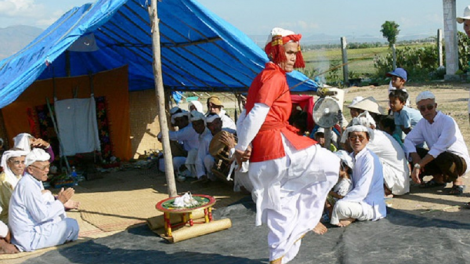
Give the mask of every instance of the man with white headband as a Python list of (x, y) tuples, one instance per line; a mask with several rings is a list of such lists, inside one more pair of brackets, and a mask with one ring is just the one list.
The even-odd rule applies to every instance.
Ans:
[(386, 217), (386, 207), (384, 199), (384, 187), (383, 170), (381, 162), (378, 156), (373, 153), (367, 146), (370, 140), (374, 140), (375, 132), (371, 129), (362, 125), (354, 125), (347, 128), (342, 137), (347, 140), (353, 150), (352, 156), (354, 160), (354, 166), (352, 175), (353, 189), (343, 198), (337, 201), (334, 207), (330, 223), (341, 227), (345, 227), (357, 220), (362, 221), (372, 220), (374, 221)]
[(270, 59), (263, 71), (256, 76), (249, 89), (246, 106), (246, 115), (239, 118), (238, 131), (238, 141), (235, 154), (238, 164), (242, 164), (245, 154), (249, 152), (251, 143), (252, 149), (248, 174), (253, 186), (252, 196), (256, 204), (256, 225), (267, 224), (269, 229), (268, 240), (270, 255), (270, 263), (287, 263), (295, 257), (299, 250), (302, 237), (311, 230), (321, 235), (328, 230), (320, 222), (327, 194), (338, 180), (340, 160), (336, 155), (318, 145), (315, 140), (298, 135), (295, 128), (288, 124), (292, 106), (290, 91), (286, 78), (286, 73), (298, 68), (305, 67), (299, 43), (302, 35), (279, 28), (274, 28), (271, 32), (264, 50)]
[[(352, 120), (352, 125), (362, 125), (366, 127), (371, 128), (374, 133), (374, 138), (370, 140), (367, 145), (367, 148), (376, 154), (382, 163), (383, 169), (384, 184), (385, 195), (390, 198), (394, 195), (402, 195), (409, 192), (410, 185), (409, 180), (409, 168), (405, 153), (401, 146), (392, 136), (385, 132), (380, 130), (374, 129), (376, 126), (374, 119), (369, 114), (367, 110)], [(347, 135), (343, 133), (342, 143), (347, 142)]]
[[(405, 150), (412, 160), (413, 165), (412, 178), (416, 183), (422, 183), (422, 177), (426, 175), (433, 175), (433, 179), (423, 184), (422, 187), (432, 187), (445, 186), (447, 182), (453, 182), (453, 186), (450, 191), (450, 194), (457, 195), (461, 195), (466, 187), (461, 176), (468, 172), (468, 166), (470, 159), (464, 139), (457, 124), (453, 118), (437, 110), (437, 105), (434, 94), (429, 91), (424, 91), (419, 94), (416, 99), (417, 107), (423, 117), (407, 135), (404, 142)], [(430, 150), (415, 147), (425, 142)]]
[(11, 198), (9, 212), (9, 223), (13, 234), (12, 243), (17, 246), (20, 251), (33, 251), (37, 249), (59, 245), (69, 241), (73, 241), (78, 238), (79, 226), (75, 219), (65, 217), (65, 210), (64, 205), (74, 195), (74, 189), (70, 188), (61, 190), (58, 195), (56, 200), (47, 202), (42, 193), (43, 187), (42, 182), (47, 180), (50, 165), (49, 161), (50, 157), (43, 149), (34, 148), (31, 152), (27, 154), (25, 161), (26, 169), (26, 173), (18, 183)]
[[(169, 138), (171, 142), (171, 146), (173, 158), (173, 163), (175, 171), (179, 174), (181, 166), (185, 165), (186, 160), (189, 152), (193, 150), (197, 151), (198, 145), (199, 144), (198, 135), (192, 127), (192, 125), (189, 121), (189, 112), (185, 110), (182, 110), (172, 115), (172, 119), (174, 123), (174, 125), (178, 127), (178, 131), (169, 131)], [(164, 161), (163, 156), (162, 156), (159, 163), (159, 167), (160, 171), (165, 172)], [(161, 140), (161, 131), (157, 137), (160, 142)]]
[(195, 174), (198, 179), (196, 182), (207, 182), (208, 180), (213, 178), (211, 171), (213, 164), (213, 158), (211, 163), (209, 158), (205, 158), (209, 155), (209, 146), (213, 136), (210, 131), (206, 126), (206, 117), (201, 113), (197, 111), (192, 111), (190, 114), (190, 120), (192, 124), (194, 130), (198, 133), (199, 137), (199, 143), (196, 157), (194, 166), (189, 166), (189, 169)]

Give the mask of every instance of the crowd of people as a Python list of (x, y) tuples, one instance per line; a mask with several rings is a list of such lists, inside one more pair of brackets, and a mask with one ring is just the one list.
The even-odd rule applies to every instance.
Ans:
[[(215, 175), (233, 174), (237, 191), (243, 189), (250, 192), (256, 205), (256, 225), (266, 224), (269, 228), (268, 239), (270, 263), (287, 263), (295, 257), (300, 247), (302, 237), (310, 231), (323, 235), (326, 231), (325, 221), (334, 226), (345, 227), (356, 221), (375, 221), (387, 216), (385, 199), (409, 193), (411, 180), (423, 188), (436, 187), (451, 183), (450, 195), (461, 195), (466, 187), (461, 178), (468, 170), (469, 154), (460, 130), (454, 119), (438, 110), (438, 100), (432, 92), (424, 91), (417, 96), (413, 103), (405, 87), (408, 78), (406, 69), (397, 68), (386, 74), (392, 79), (388, 90), (389, 110), (382, 108), (373, 97), (357, 97), (347, 106), (352, 119), (348, 122), (343, 122), (332, 129), (317, 127), (309, 133), (304, 133), (305, 124), (299, 124), (297, 116), (303, 116), (292, 102), (285, 74), (304, 65), (300, 45), (301, 34), (275, 27), (270, 34), (265, 50), (270, 60), (253, 81), (249, 89), (243, 111), (235, 123), (223, 109), (223, 104), (218, 97), (212, 96), (207, 101), (207, 114), (190, 103), (191, 113), (179, 108), (172, 111), (172, 120), (185, 117), (185, 126), (174, 132), (170, 132), (170, 139), (182, 142), (187, 152), (180, 163), (175, 167), (181, 181), (193, 177), (193, 182), (207, 182), (223, 178)], [(198, 142), (196, 151), (184, 144), (191, 138)], [(230, 169), (217, 167), (219, 160), (228, 160)], [(182, 137), (187, 126), (191, 126), (192, 136)], [(213, 145), (222, 146), (223, 151), (211, 149)], [(424, 182), (423, 176), (432, 176), (431, 180)], [(325, 147), (326, 136), (331, 144)]]
[[(243, 110), (236, 122), (227, 114), (219, 97), (212, 96), (206, 100), (207, 113), (199, 101), (191, 101), (187, 110), (175, 107), (170, 110), (171, 123), (176, 129), (170, 132), (174, 168), (179, 182), (189, 180), (197, 184), (205, 184), (216, 180), (233, 181), (234, 190), (250, 192), (256, 205), (256, 225), (266, 224), (269, 230), (267, 238), (270, 263), (287, 263), (297, 255), (304, 235), (310, 231), (320, 234), (327, 232), (326, 221), (335, 226), (346, 227), (356, 221), (375, 221), (387, 217), (386, 198), (409, 193), (411, 180), (425, 188), (452, 184), (450, 195), (461, 195), (466, 187), (461, 178), (468, 170), (470, 159), (462, 134), (454, 119), (438, 110), (438, 100), (430, 90), (422, 92), (412, 101), (405, 88), (408, 77), (405, 69), (397, 68), (387, 74), (391, 79), (388, 95), (389, 111), (381, 107), (373, 97), (357, 97), (347, 106), (352, 119), (331, 130), (319, 127), (308, 133), (303, 133), (305, 126), (299, 129), (298, 119), (292, 117), (293, 108), (286, 73), (305, 66), (300, 46), (301, 35), (281, 28), (273, 28), (264, 49), (270, 60), (253, 81), (243, 102)], [(21, 134), (14, 138), (15, 147), (5, 152), (0, 160), (3, 171), (0, 177), (0, 254), (34, 250), (77, 240), (79, 228), (77, 221), (66, 216), (66, 210), (77, 207), (78, 203), (71, 199), (74, 193), (73, 188), (63, 189), (56, 195), (44, 189), (42, 182), (47, 180), (50, 163), (55, 157), (49, 144), (28, 134)], [(330, 138), (331, 145), (325, 146), (325, 137)], [(425, 175), (433, 176), (431, 180), (423, 182)], [(158, 169), (165, 171), (164, 165), (161, 161)], [(295, 115), (303, 116), (296, 111)]]

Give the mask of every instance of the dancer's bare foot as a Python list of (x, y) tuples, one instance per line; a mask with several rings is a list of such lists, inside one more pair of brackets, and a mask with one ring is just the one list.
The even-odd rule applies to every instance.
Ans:
[(269, 264), (282, 264), (282, 258), (282, 257), (275, 260), (269, 262)]
[(19, 251), (16, 247), (16, 246), (7, 242), (3, 239), (0, 239), (0, 254), (11, 254), (18, 253)]
[(65, 203), (64, 202), (64, 206), (66, 210), (77, 209), (78, 209), (80, 203), (78, 201), (74, 201), (70, 199)]
[(326, 233), (328, 229), (327, 228), (327, 227), (320, 222), (319, 222), (312, 231), (317, 234), (322, 235)]
[(347, 218), (349, 219), (343, 219), (339, 221), (338, 226), (343, 227), (345, 227), (349, 225), (355, 221), (357, 219), (351, 218)]

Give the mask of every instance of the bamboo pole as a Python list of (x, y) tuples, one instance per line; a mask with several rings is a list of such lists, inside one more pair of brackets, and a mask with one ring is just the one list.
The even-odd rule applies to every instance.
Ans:
[(157, 4), (156, 0), (151, 0), (151, 4), (148, 8), (149, 15), (151, 23), (152, 39), (153, 61), (153, 68), (155, 84), (157, 104), (158, 106), (160, 127), (162, 134), (162, 141), (165, 165), (165, 172), (168, 189), (168, 193), (170, 197), (178, 196), (177, 195), (172, 158), (169, 136), (169, 131), (167, 119), (165, 112), (165, 100), (163, 83), (162, 79), (161, 64), (160, 36), (159, 27), (159, 20), (157, 10)]

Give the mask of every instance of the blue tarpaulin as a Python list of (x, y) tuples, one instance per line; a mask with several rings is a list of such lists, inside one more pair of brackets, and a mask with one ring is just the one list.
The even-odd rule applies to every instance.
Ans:
[[(154, 89), (154, 83), (151, 30), (148, 8), (149, 2), (145, 0), (99, 0), (94, 3), (74, 8), (66, 13), (32, 42), (17, 53), (0, 62), (0, 108), (10, 104), (36, 80), (60, 77), (87, 75), (128, 65), (129, 91)], [(245, 92), (258, 72), (262, 70), (268, 59), (264, 51), (243, 33), (194, 0), (162, 0), (158, 5), (161, 48), (162, 73), (164, 86), (174, 91), (216, 91)], [(291, 87), (295, 87), (293, 91), (316, 91), (317, 84), (298, 71), (288, 74), (288, 82)]]

